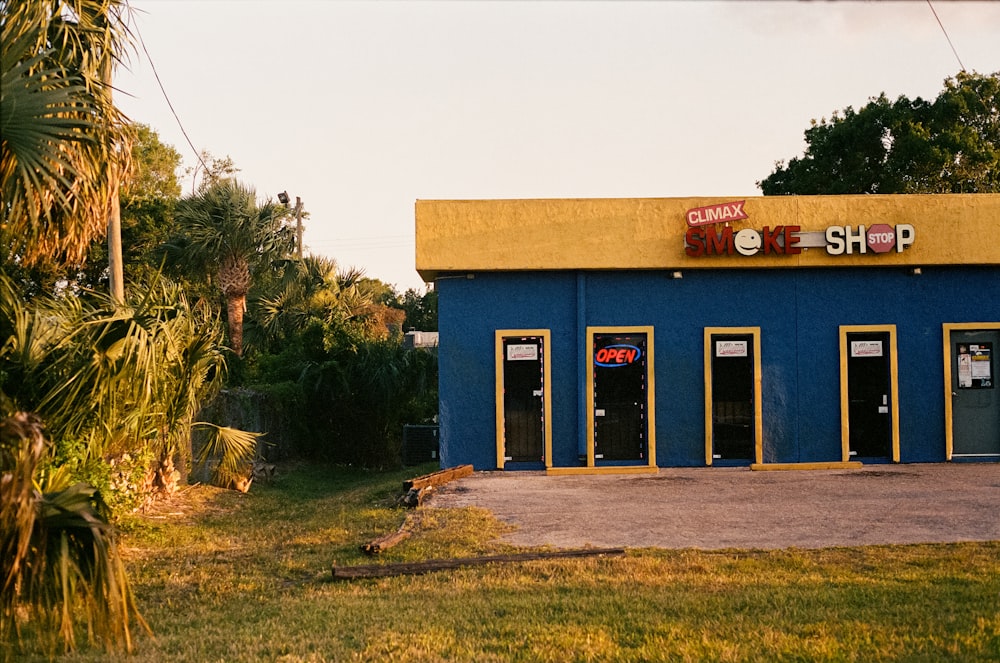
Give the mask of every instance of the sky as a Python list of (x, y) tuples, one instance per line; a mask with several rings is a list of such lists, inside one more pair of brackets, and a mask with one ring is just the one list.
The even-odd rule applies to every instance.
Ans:
[[(961, 68), (985, 74), (1000, 71), (1000, 2), (910, 1), (871, 2), (639, 1), (543, 1), (131, 0), (137, 49), (115, 74), (116, 101), (132, 121), (149, 125), (193, 167), (196, 150), (231, 158), (262, 201), (284, 191), (301, 198), (305, 211), (305, 252), (335, 258), (342, 268), (357, 267), (401, 291), (425, 288), (415, 269), (414, 202), (420, 199), (603, 198), (761, 195), (756, 183), (772, 173), (776, 162), (802, 155), (808, 124), (849, 106), (859, 108), (879, 94), (933, 99)], [(154, 67), (176, 114), (175, 118), (154, 76)]]

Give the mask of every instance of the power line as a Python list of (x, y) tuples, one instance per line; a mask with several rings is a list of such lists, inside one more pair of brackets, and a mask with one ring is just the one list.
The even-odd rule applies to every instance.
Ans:
[(944, 26), (932, 4), (931, 0), (927, 0), (927, 3), (939, 25), (960, 66), (962, 72), (965, 72), (966, 70)]
[(128, 2), (126, 2), (135, 32), (141, 46), (160, 89), (168, 106), (176, 120), (179, 127), (185, 139), (203, 168), (208, 172), (208, 167), (202, 159), (200, 154), (193, 144), (182, 124), (180, 119), (171, 102), (142, 37), (139, 27), (136, 12)]
[(348, 244), (331, 240), (306, 241), (306, 246), (312, 249), (318, 249), (338, 251), (365, 252), (377, 252), (394, 249), (412, 249), (416, 245), (412, 242), (386, 243), (354, 244)]

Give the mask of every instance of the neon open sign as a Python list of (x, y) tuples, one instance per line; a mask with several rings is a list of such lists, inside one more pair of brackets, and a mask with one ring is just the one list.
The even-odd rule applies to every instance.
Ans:
[(619, 367), (631, 364), (638, 360), (642, 355), (641, 349), (636, 346), (627, 344), (615, 344), (598, 349), (595, 355), (595, 365), (602, 367)]

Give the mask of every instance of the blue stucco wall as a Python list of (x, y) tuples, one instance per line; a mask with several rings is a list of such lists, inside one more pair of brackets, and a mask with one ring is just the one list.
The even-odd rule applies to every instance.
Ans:
[(917, 276), (905, 269), (691, 270), (678, 280), (656, 271), (476, 273), (474, 278), (444, 276), (435, 283), (439, 294), (441, 460), (444, 467), (471, 462), (478, 470), (496, 468), (494, 330), (540, 328), (551, 329), (553, 466), (577, 466), (585, 428), (585, 327), (653, 325), (655, 338), (657, 466), (696, 466), (704, 464), (704, 407), (703, 328), (760, 326), (764, 462), (815, 462), (840, 460), (839, 325), (897, 325), (899, 371), (900, 452), (902, 462), (933, 462), (945, 460), (943, 386), (942, 323), (1000, 321), (1000, 269), (969, 267), (964, 268), (926, 268)]

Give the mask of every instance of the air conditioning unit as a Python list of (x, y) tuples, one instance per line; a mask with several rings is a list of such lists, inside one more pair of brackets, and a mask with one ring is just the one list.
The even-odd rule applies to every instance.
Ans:
[(403, 429), (402, 452), (402, 463), (407, 466), (420, 464), (439, 460), (439, 425), (404, 425)]

